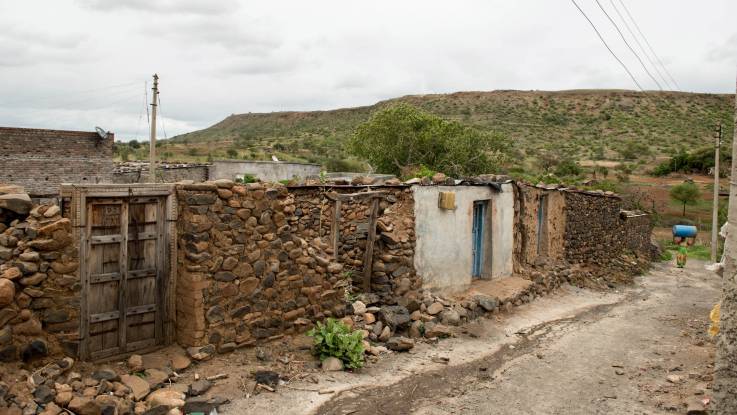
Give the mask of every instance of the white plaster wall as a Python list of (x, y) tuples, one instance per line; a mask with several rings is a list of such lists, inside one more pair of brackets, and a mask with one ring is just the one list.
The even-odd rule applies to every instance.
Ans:
[[(414, 262), (417, 273), (423, 278), (423, 285), (427, 288), (450, 289), (462, 289), (472, 282), (472, 231), (473, 201), (489, 200), (489, 213), (491, 224), (487, 220), (486, 229), (491, 231), (492, 244), (485, 237), (485, 261), (491, 260), (491, 275), (484, 275), (485, 278), (494, 278), (512, 275), (514, 200), (512, 184), (504, 184), (500, 193), (486, 186), (413, 186), (415, 217), (416, 244)], [(456, 210), (445, 210), (438, 207), (439, 192), (455, 192)], [(482, 269), (489, 270), (488, 261)]]
[(209, 180), (224, 179), (234, 180), (237, 175), (250, 174), (263, 181), (274, 182), (290, 179), (296, 176), (302, 178), (319, 176), (321, 168), (320, 165), (315, 164), (282, 162), (254, 161), (217, 160), (212, 162), (209, 172)]

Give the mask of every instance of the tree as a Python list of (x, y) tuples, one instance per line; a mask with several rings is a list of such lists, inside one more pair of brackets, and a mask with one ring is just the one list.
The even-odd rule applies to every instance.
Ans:
[(509, 145), (500, 135), (482, 132), (465, 126), (458, 122), (446, 120), (406, 104), (398, 104), (383, 109), (373, 114), (369, 120), (358, 126), (348, 145), (349, 150), (354, 154), (365, 159), (379, 172), (400, 175), (403, 169), (422, 166), (454, 176), (465, 176), (493, 172), (504, 163)]
[(674, 200), (679, 202), (683, 204), (683, 216), (685, 216), (686, 205), (694, 205), (698, 200), (700, 196), (700, 190), (697, 185), (692, 182), (686, 182), (673, 186), (670, 191), (670, 197)]
[(237, 150), (233, 148), (228, 148), (226, 154), (227, 152), (228, 157), (232, 159), (236, 159), (238, 155), (238, 154)]
[(128, 142), (129, 147), (133, 149), (137, 149), (141, 147), (140, 143), (136, 140), (135, 139)]

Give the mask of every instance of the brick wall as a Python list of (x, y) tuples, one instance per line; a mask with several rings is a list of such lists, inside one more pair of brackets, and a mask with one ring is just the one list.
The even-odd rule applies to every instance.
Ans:
[(58, 194), (60, 183), (79, 183), (88, 184), (112, 182), (113, 161), (112, 157), (113, 133), (103, 140), (96, 132), (86, 132), (0, 127), (0, 182), (21, 185), (31, 196), (50, 195)]

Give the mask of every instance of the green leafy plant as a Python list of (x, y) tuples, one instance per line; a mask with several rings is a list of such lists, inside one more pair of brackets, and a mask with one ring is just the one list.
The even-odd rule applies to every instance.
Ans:
[(245, 184), (249, 183), (253, 183), (257, 181), (257, 179), (255, 176), (248, 174), (244, 174), (242, 178), (236, 178), (235, 182)]
[(362, 334), (360, 331), (353, 331), (347, 326), (341, 322), (333, 318), (328, 318), (325, 323), (317, 322), (316, 327), (310, 330), (307, 335), (314, 338), (314, 353), (319, 357), (321, 361), (329, 357), (334, 357), (341, 360), (344, 364), (346, 368), (353, 369), (361, 368), (364, 364), (364, 350)]

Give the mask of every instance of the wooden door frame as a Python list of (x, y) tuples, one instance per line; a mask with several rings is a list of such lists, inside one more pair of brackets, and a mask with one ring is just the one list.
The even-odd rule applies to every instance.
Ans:
[[(79, 356), (83, 361), (91, 358), (88, 346), (89, 339), (88, 304), (86, 296), (88, 281), (86, 258), (87, 254), (86, 234), (87, 230), (87, 198), (118, 198), (155, 197), (164, 198), (163, 209), (158, 210), (165, 215), (160, 225), (163, 229), (159, 237), (159, 245), (165, 250), (159, 261), (159, 268), (163, 275), (156, 277), (163, 279), (168, 273), (168, 280), (163, 284), (157, 285), (157, 295), (161, 296), (164, 306), (161, 310), (160, 321), (157, 325), (161, 327), (163, 344), (157, 345), (155, 347), (171, 344), (175, 337), (175, 327), (176, 305), (175, 300), (177, 273), (177, 223), (178, 211), (175, 186), (170, 184), (126, 184), (122, 185), (110, 184), (78, 185), (62, 184), (61, 189), (61, 197), (70, 204), (70, 219), (72, 223), (74, 238), (79, 254), (79, 265), (78, 269), (82, 290), (80, 294), (80, 343)], [(127, 233), (128, 224), (121, 224), (121, 231)], [(109, 356), (104, 359), (114, 358), (118, 356)], [(119, 328), (125, 331), (126, 327)]]

